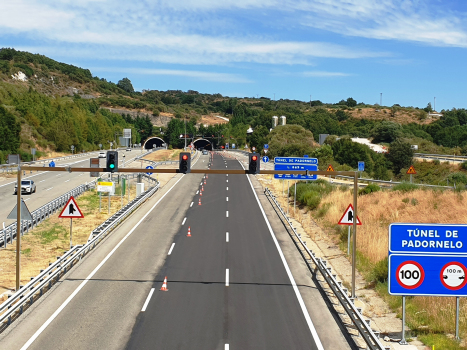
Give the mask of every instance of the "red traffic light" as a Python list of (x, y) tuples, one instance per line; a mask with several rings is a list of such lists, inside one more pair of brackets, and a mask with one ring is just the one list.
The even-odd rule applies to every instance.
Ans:
[(187, 160), (188, 158), (188, 157), (185, 153), (182, 157), (182, 160)]
[(255, 155), (250, 158), (254, 161), (257, 161), (257, 156)]

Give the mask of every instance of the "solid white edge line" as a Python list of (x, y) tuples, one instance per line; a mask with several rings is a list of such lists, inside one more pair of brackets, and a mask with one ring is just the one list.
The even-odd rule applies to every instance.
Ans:
[(182, 226), (183, 226), (186, 221), (187, 218), (186, 217), (183, 219)]
[(192, 207), (194, 202), (191, 202), (190, 207)]
[(292, 285), (297, 298), (303, 313), (312, 335), (316, 343), (318, 350), (324, 350), (323, 346), (309, 314), (300, 292), (295, 281), (287, 262), (276, 237), (272, 228), (268, 220), (264, 210), (258, 197), (255, 191), (252, 183), (247, 174), (246, 176), (249, 182), (253, 193), (256, 199), (264, 218), (272, 238), (275, 244), (280, 256), (288, 276)]
[(175, 241), (174, 243), (172, 243), (171, 247), (168, 253), (168, 255), (171, 255), (173, 249), (175, 245)]
[(226, 242), (229, 242), (229, 232), (226, 232)]
[(141, 310), (141, 312), (144, 312), (146, 309), (153, 294), (155, 290), (155, 288), (152, 288), (150, 291), (148, 296)]
[(226, 269), (226, 284), (224, 285), (229, 286), (229, 269)]
[(81, 283), (76, 289), (61, 305), (49, 318), (34, 334), (23, 346), (20, 350), (26, 350), (59, 314), (97, 272), (114, 253), (120, 246), (136, 229), (146, 218), (152, 211), (162, 200), (178, 183), (185, 175), (183, 175), (177, 181), (148, 211), (138, 222), (127, 234), (112, 250), (86, 278)]

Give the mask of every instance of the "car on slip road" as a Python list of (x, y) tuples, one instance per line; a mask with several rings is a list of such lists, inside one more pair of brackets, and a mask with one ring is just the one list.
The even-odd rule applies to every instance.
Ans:
[[(33, 180), (22, 180), (21, 183), (21, 193), (30, 193), (28, 194), (35, 193), (36, 191), (36, 186)], [(17, 195), (17, 182), (15, 185), (14, 195)]]
[(103, 151), (99, 152), (98, 158), (106, 158), (106, 152), (101, 152)]

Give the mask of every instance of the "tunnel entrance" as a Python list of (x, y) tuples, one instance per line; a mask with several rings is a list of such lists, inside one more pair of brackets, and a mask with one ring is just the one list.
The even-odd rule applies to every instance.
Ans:
[(198, 139), (193, 142), (196, 149), (201, 149), (212, 150), (212, 145), (210, 141), (205, 139)]
[(143, 146), (144, 149), (152, 149), (155, 147), (162, 147), (164, 144), (165, 146), (165, 141), (162, 139), (158, 137), (149, 137), (145, 142)]

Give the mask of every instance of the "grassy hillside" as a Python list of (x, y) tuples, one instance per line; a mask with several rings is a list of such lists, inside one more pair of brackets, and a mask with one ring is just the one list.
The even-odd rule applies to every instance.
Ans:
[[(437, 119), (429, 115), (430, 107), (420, 109), (412, 107), (368, 105), (350, 98), (334, 103), (325, 103), (318, 101), (279, 100), (275, 101), (265, 97), (232, 98), (218, 94), (205, 94), (190, 90), (185, 92), (177, 90), (134, 92), (130, 79), (124, 78), (116, 84), (94, 76), (89, 70), (58, 62), (44, 56), (10, 49), (0, 49), (0, 141), (0, 162), (4, 161), (6, 153), (21, 152), (24, 160), (29, 157), (30, 148), (35, 147), (42, 151), (68, 151), (73, 144), (77, 150), (97, 149), (100, 143), (107, 147), (125, 127), (133, 130), (133, 143), (139, 143), (152, 135), (162, 136), (171, 147), (182, 147), (179, 136), (184, 133), (184, 118), (188, 120), (187, 133), (211, 139), (217, 147), (229, 143), (236, 143), (237, 147), (254, 146), (261, 152), (264, 143), (271, 143), (270, 156), (314, 154), (326, 162), (333, 161), (353, 167), (355, 159), (347, 159), (342, 149), (329, 143), (333, 149), (318, 149), (316, 143), (320, 134), (372, 138), (374, 142), (389, 145), (396, 140), (418, 145), (421, 152), (467, 154), (467, 112), (463, 110), (442, 111), (443, 116)], [(372, 176), (384, 177), (392, 176), (382, 169), (391, 167), (383, 159), (358, 146), (356, 151), (369, 161)], [(276, 128), (283, 131), (270, 133), (273, 115), (287, 116), (287, 125), (296, 125), (298, 129)], [(162, 115), (167, 118), (163, 128), (154, 128), (155, 118)], [(255, 131), (248, 137), (246, 131), (251, 126)], [(228, 123), (222, 121), (214, 116), (227, 117)], [(296, 134), (306, 135), (299, 143)], [(108, 108), (118, 109), (120, 113), (111, 113)], [(23, 73), (25, 77), (24, 81), (17, 79)]]

